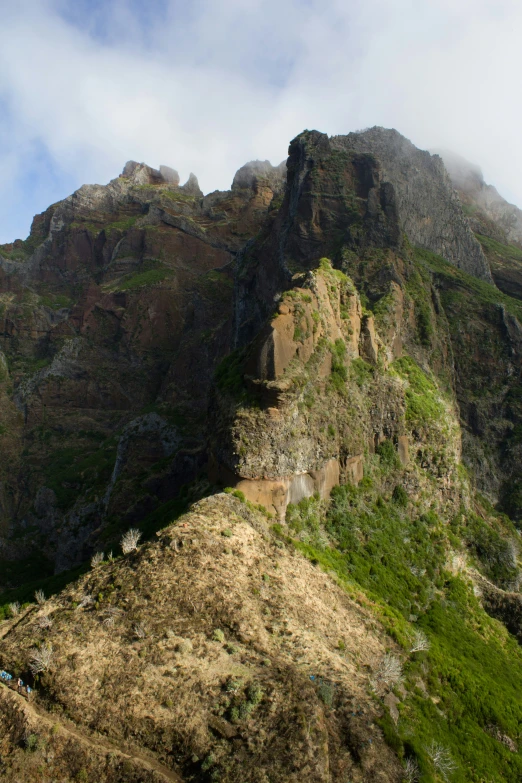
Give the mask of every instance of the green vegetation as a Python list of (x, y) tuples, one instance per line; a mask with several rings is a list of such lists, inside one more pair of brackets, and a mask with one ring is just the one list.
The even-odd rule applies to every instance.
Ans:
[(418, 343), (427, 347), (431, 345), (432, 340), (435, 333), (434, 322), (433, 306), (431, 302), (431, 285), (429, 276), (423, 266), (410, 272), (405, 287), (414, 304)]
[(176, 190), (162, 189), (160, 194), (165, 197), (174, 202), (185, 203), (193, 204), (195, 201), (195, 197), (191, 195)]
[(400, 465), (400, 463), (396, 449), (391, 440), (386, 439), (376, 447), (376, 454), (380, 457), (380, 462), (384, 469), (397, 469)]
[(164, 268), (153, 268), (133, 275), (125, 279), (118, 284), (118, 289), (122, 291), (130, 291), (149, 286), (159, 285), (161, 283), (172, 274), (171, 270)]
[(130, 217), (120, 219), (109, 224), (105, 227), (105, 231), (108, 232), (112, 230), (118, 230), (124, 232), (130, 230), (135, 224), (139, 216), (128, 216)]
[(401, 377), (409, 382), (405, 392), (406, 404), (406, 420), (412, 424), (417, 425), (425, 424), (430, 421), (439, 420), (444, 416), (444, 407), (440, 399), (436, 384), (419, 366), (412, 358), (405, 356), (393, 362), (392, 367)]
[(510, 244), (506, 245), (499, 242), (490, 237), (484, 236), (480, 234), (476, 234), (477, 238), (485, 250), (486, 254), (498, 257), (502, 260), (506, 259), (510, 261), (518, 262), (522, 262), (522, 248)]
[[(366, 479), (357, 488), (347, 484), (333, 489), (331, 506), (326, 511), (318, 500), (311, 498), (289, 508), (288, 538), (283, 527), (275, 524), (274, 531), (327, 571), (333, 571), (352, 594), (362, 587), (390, 634), (408, 651), (415, 630), (424, 632), (429, 641), (429, 650), (404, 656), (404, 683), (408, 693), (400, 707), (401, 719), (397, 728), (386, 715), (381, 722), (387, 741), (401, 757), (417, 759), (425, 782), (432, 783), (439, 780), (429, 752), (430, 743), (436, 742), (444, 747), (457, 765), (451, 777), (452, 783), (518, 783), (522, 775), (522, 756), (512, 752), (495, 737), (499, 734), (517, 740), (522, 732), (522, 650), (501, 625), (485, 614), (468, 583), (448, 573), (445, 568), (451, 531), (433, 511), (416, 517), (414, 509), (407, 510), (407, 497), (395, 488), (389, 500), (377, 494), (376, 483)], [(463, 529), (473, 547), (475, 532), (486, 524), (467, 515), (467, 521), (462, 518), (452, 527), (453, 532)], [(486, 550), (494, 559), (499, 551), (498, 538), (486, 536)]]
[(506, 537), (506, 532), (501, 525), (490, 520), (489, 524), (475, 514), (469, 512), (460, 515), (452, 522), (452, 529), (466, 544), (475, 557), (481, 569), (489, 579), (502, 588), (510, 590), (517, 577), (516, 556), (516, 545)]
[[(497, 306), (502, 303), (508, 312), (515, 316), (522, 322), (522, 302), (505, 294), (493, 285), (481, 280), (466, 273), (449, 263), (439, 256), (421, 248), (415, 248), (415, 257), (417, 261), (433, 274), (440, 277), (449, 284), (449, 294), (460, 302), (467, 299), (472, 301), (475, 308), (477, 304)], [(443, 297), (443, 302), (448, 294), (444, 290)]]
[(65, 295), (61, 294), (50, 294), (46, 295), (42, 295), (40, 298), (41, 303), (46, 307), (55, 311), (65, 308), (71, 308), (73, 302), (71, 298)]
[(375, 372), (374, 368), (367, 362), (360, 358), (354, 358), (350, 365), (350, 376), (357, 384), (361, 388), (372, 380)]

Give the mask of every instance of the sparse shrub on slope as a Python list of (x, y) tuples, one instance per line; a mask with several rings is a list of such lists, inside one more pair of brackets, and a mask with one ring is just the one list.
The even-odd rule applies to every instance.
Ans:
[(138, 529), (131, 528), (124, 534), (122, 538), (120, 543), (122, 550), (123, 554), (127, 554), (137, 549), (138, 544), (142, 534)]

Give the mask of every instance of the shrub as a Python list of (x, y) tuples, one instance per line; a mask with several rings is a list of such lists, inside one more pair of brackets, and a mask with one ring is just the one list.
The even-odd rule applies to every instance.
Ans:
[(406, 404), (406, 420), (412, 424), (423, 425), (435, 420), (440, 420), (444, 415), (444, 408), (439, 398), (437, 386), (415, 361), (409, 357), (405, 356), (395, 360), (392, 366), (398, 374), (409, 382), (405, 392)]
[(227, 681), (226, 685), (226, 689), (227, 693), (237, 693), (241, 689), (242, 685), (242, 680), (232, 678)]
[(52, 622), (51, 618), (47, 615), (42, 615), (38, 620), (38, 625), (41, 629), (45, 630), (50, 628), (52, 626)]
[(35, 676), (41, 673), (48, 671), (53, 661), (53, 647), (51, 643), (46, 643), (39, 648), (32, 648), (31, 652), (31, 657), (29, 667), (33, 675)]
[(35, 592), (34, 596), (37, 603), (37, 604), (41, 605), (46, 602), (45, 601), (46, 599), (43, 590), (40, 589)]
[(89, 594), (85, 594), (78, 605), (78, 608), (85, 608), (94, 604), (94, 600), (93, 596)]
[(137, 549), (138, 543), (140, 539), (142, 534), (139, 530), (135, 528), (131, 528), (124, 534), (120, 542), (121, 547), (124, 554), (127, 554)]
[(428, 651), (430, 648), (430, 643), (425, 633), (420, 630), (416, 630), (413, 637), (412, 644), (410, 648), (410, 653), (413, 653), (423, 651)]
[(320, 679), (319, 680), (317, 690), (318, 695), (321, 700), (327, 707), (332, 707), (334, 698), (334, 685), (330, 682)]
[(95, 568), (96, 567), (102, 563), (103, 563), (104, 559), (104, 553), (102, 552), (97, 552), (92, 556), (91, 561), (91, 567)]
[(389, 468), (398, 468), (400, 464), (396, 450), (391, 440), (387, 439), (376, 447), (376, 452), (380, 458), (382, 464)]
[(405, 490), (402, 485), (396, 485), (393, 491), (392, 496), (394, 503), (401, 507), (406, 507), (408, 503), (408, 496)]
[(339, 394), (346, 394), (346, 383), (348, 378), (348, 374), (345, 362), (346, 358), (346, 346), (344, 341), (339, 337), (331, 348), (332, 360), (330, 381), (332, 386)]
[(442, 776), (447, 782), (451, 775), (457, 768), (457, 766), (453, 760), (449, 751), (449, 750), (440, 744), (433, 741), (428, 748), (426, 748), (427, 753), (431, 760), (434, 767)]
[(39, 748), (40, 743), (38, 735), (34, 733), (30, 733), (25, 736), (24, 741), (25, 746), (26, 750), (33, 752)]
[(193, 644), (191, 640), (187, 639), (183, 639), (177, 646), (177, 651), (182, 655), (186, 655), (193, 651)]
[(225, 637), (224, 632), (220, 629), (215, 629), (213, 632), (212, 639), (215, 641), (222, 643), (225, 641)]
[(261, 687), (258, 683), (253, 683), (248, 687), (247, 694), (248, 700), (254, 705), (258, 705), (262, 701), (263, 695), (263, 691)]
[(377, 671), (377, 680), (382, 683), (390, 687), (393, 687), (401, 682), (402, 678), (402, 666), (400, 660), (394, 654), (387, 653), (384, 657)]
[(352, 360), (350, 367), (350, 372), (352, 377), (360, 388), (364, 386), (368, 382), (372, 380), (375, 372), (373, 367), (362, 359), (360, 358), (356, 358)]
[(8, 609), (11, 617), (15, 617), (16, 616), (20, 613), (21, 607), (20, 603), (17, 601), (8, 604)]
[(103, 622), (104, 627), (110, 629), (114, 627), (117, 617), (121, 614), (121, 610), (115, 607), (110, 607), (106, 612)]
[(404, 775), (405, 783), (417, 783), (420, 779), (420, 771), (418, 763), (413, 758), (407, 759), (405, 764)]

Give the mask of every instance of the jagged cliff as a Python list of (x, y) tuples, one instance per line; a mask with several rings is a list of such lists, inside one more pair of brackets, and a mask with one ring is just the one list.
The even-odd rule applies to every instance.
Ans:
[[(99, 780), (347, 781), (518, 781), (522, 772), (518, 743), (522, 729), (519, 528), (522, 511), (521, 303), (502, 280), (516, 276), (516, 257), (496, 247), (511, 240), (495, 217), (471, 215), (463, 188), (454, 191), (441, 157), (418, 150), (395, 131), (375, 128), (338, 138), (307, 130), (291, 142), (286, 166), (256, 161), (237, 171), (230, 191), (203, 195), (193, 174), (182, 187), (174, 170), (130, 162), (108, 186), (86, 186), (35, 219), (29, 240), (0, 248), (2, 279), (2, 573), (5, 613), (0, 665), (33, 681), (29, 665), (36, 650), (52, 648), (51, 660), (36, 680), (35, 713), (14, 694), (0, 692), (5, 780), (37, 780), (40, 773)], [(120, 535), (132, 524), (150, 541), (126, 557), (118, 556)], [(39, 607), (18, 608), (38, 586), (55, 595)], [(110, 557), (88, 569), (91, 553), (113, 549)], [(59, 717), (55, 736), (45, 722), (53, 709)]]

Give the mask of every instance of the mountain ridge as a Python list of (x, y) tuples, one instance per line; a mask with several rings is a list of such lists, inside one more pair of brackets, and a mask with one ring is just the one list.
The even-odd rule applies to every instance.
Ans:
[[(440, 158), (416, 149), (396, 131), (376, 128), (338, 138), (307, 130), (291, 141), (286, 166), (256, 160), (238, 170), (230, 191), (202, 195), (194, 175), (181, 187), (175, 170), (132, 162), (107, 186), (85, 186), (35, 219), (30, 239), (0, 250), (0, 303), (2, 318), (0, 553), (3, 629), (0, 666), (35, 685), (35, 703), (46, 715), (58, 710), (81, 732), (96, 731), (118, 746), (128, 741), (136, 752), (126, 765), (106, 755), (74, 750), (46, 729), (39, 730), (0, 692), (5, 780), (36, 780), (47, 764), (49, 779), (149, 780), (135, 759), (147, 754), (188, 782), (391, 781), (517, 781), (522, 771), (518, 747), (522, 729), (520, 702), (520, 527), (522, 516), (522, 308), (515, 248), (495, 223), (473, 223)], [(35, 677), (30, 658), (52, 645), (51, 663)], [(127, 529), (138, 528), (143, 543), (121, 547)], [(36, 588), (48, 595), (31, 607)]]

